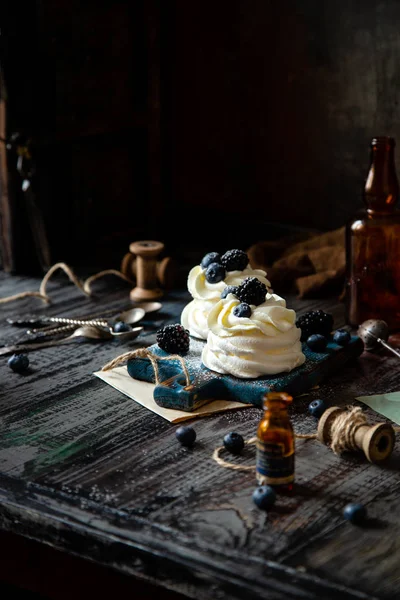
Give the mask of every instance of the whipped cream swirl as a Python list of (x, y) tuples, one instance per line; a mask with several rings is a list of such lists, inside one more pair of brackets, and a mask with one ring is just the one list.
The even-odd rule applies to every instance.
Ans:
[(252, 313), (250, 317), (238, 317), (233, 314), (233, 309), (241, 302), (232, 294), (216, 303), (209, 313), (208, 320), (209, 331), (206, 344), (202, 352), (202, 362), (208, 368), (219, 373), (232, 375), (239, 378), (256, 378), (262, 376), (288, 372), (301, 365), (305, 362), (305, 358), (300, 341), (301, 331), (295, 324), (296, 314), (294, 310), (286, 308), (286, 301), (277, 295), (268, 293), (264, 303), (258, 306), (251, 305)]
[(190, 270), (187, 281), (188, 290), (194, 299), (186, 305), (181, 315), (181, 323), (190, 333), (194, 337), (202, 339), (207, 339), (208, 331), (207, 319), (210, 311), (213, 307), (220, 299), (221, 293), (227, 285), (239, 286), (241, 282), (248, 277), (257, 277), (270, 290), (271, 284), (266, 277), (265, 271), (247, 266), (245, 270), (228, 271), (224, 280), (217, 283), (210, 283), (206, 280), (205, 271), (199, 264)]

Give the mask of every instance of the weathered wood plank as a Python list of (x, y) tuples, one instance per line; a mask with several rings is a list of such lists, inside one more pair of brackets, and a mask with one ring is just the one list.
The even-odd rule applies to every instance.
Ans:
[[(31, 353), (32, 372), (24, 376), (11, 373), (4, 359), (0, 364), (0, 527), (26, 535), (140, 577), (155, 577), (152, 568), (163, 585), (200, 599), (214, 595), (223, 598), (336, 598), (394, 598), (400, 591), (395, 560), (382, 561), (382, 557), (396, 547), (392, 537), (400, 525), (393, 509), (398, 498), (400, 453), (397, 447), (387, 467), (372, 466), (362, 456), (354, 455), (339, 458), (315, 440), (297, 442), (295, 494), (280, 497), (276, 506), (267, 514), (258, 511), (250, 498), (256, 482), (252, 472), (240, 472), (222, 468), (213, 461), (212, 453), (227, 431), (237, 430), (246, 438), (253, 436), (262, 410), (250, 408), (192, 420), (198, 436), (193, 450), (181, 447), (175, 439), (176, 427), (95, 378), (92, 373), (125, 348), (108, 343), (72, 345)], [(399, 361), (382, 351), (374, 355), (366, 353), (309, 395), (295, 399), (291, 412), (295, 431), (314, 432), (316, 422), (306, 411), (311, 398), (325, 397), (330, 404), (352, 403), (356, 395), (400, 389)], [(112, 287), (100, 282), (97, 301), (83, 297), (71, 284), (59, 279), (52, 286), (53, 305), (45, 309), (49, 314), (91, 312), (102, 306), (124, 306), (130, 287), (119, 281)], [(146, 332), (129, 347), (153, 344), (157, 328), (168, 322), (176, 322), (188, 295), (183, 291), (165, 297), (162, 311), (146, 318)], [(372, 515), (381, 516), (369, 529), (355, 530), (341, 518), (343, 505), (355, 499), (366, 503)], [(343, 325), (343, 307), (335, 300), (304, 302), (289, 297), (288, 304), (300, 312), (321, 306), (335, 315), (335, 327)], [(31, 312), (36, 299), (2, 306), (0, 328), (3, 344), (14, 332), (3, 320), (16, 312)], [(38, 281), (0, 275), (1, 294), (38, 288)], [(243, 457), (234, 460), (247, 464), (254, 462), (254, 447), (249, 447)], [(368, 418), (376, 422), (382, 419), (367, 408)]]

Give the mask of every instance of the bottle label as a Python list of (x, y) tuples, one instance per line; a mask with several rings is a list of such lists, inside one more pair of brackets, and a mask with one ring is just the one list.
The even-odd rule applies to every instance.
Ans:
[(278, 485), (290, 483), (294, 481), (294, 452), (289, 455), (285, 455), (285, 449), (284, 444), (276, 443), (264, 443), (257, 439), (256, 450), (256, 471), (257, 481), (262, 485)]

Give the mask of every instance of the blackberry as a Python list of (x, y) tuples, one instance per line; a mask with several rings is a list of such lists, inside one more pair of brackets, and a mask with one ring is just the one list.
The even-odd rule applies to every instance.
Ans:
[(226, 272), (224, 267), (220, 263), (214, 262), (207, 267), (205, 274), (206, 279), (208, 283), (218, 283), (225, 279)]
[(239, 286), (238, 290), (237, 295), (240, 301), (248, 304), (252, 304), (257, 306), (261, 304), (265, 301), (265, 297), (267, 293), (267, 286), (256, 277), (246, 277)]
[(238, 286), (229, 285), (225, 287), (221, 294), (221, 299), (222, 299), (226, 298), (229, 293), (233, 294), (237, 296), (238, 288)]
[(333, 327), (333, 316), (319, 309), (310, 311), (299, 317), (296, 321), (296, 326), (301, 329), (301, 341), (306, 341), (308, 337), (314, 334), (318, 334), (329, 337)]
[(189, 351), (190, 341), (189, 331), (179, 324), (175, 324), (167, 325), (157, 331), (156, 340), (160, 348), (169, 353), (176, 353), (180, 354)]
[(227, 271), (236, 271), (234, 270), (242, 271), (246, 268), (249, 262), (248, 256), (244, 251), (236, 249), (227, 251), (221, 258), (221, 262)]
[(221, 263), (221, 258), (219, 253), (215, 252), (210, 252), (203, 257), (201, 262), (200, 265), (203, 269), (206, 269), (210, 264), (215, 262), (217, 263)]

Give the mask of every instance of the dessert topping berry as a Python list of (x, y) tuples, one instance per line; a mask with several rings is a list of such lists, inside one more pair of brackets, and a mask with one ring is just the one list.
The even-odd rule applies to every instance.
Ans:
[(222, 299), (226, 298), (229, 293), (234, 294), (232, 295), (237, 295), (238, 287), (238, 286), (229, 285), (225, 287), (221, 294), (221, 299)]
[(265, 301), (265, 297), (268, 291), (266, 285), (262, 282), (256, 277), (246, 277), (241, 283), (238, 288), (237, 295), (241, 302), (244, 302), (248, 304), (252, 304), (257, 306), (261, 304)]
[(247, 255), (244, 251), (236, 249), (227, 251), (221, 258), (221, 262), (227, 271), (242, 271), (248, 266), (249, 260)]
[(233, 313), (235, 316), (243, 318), (250, 317), (252, 312), (250, 305), (246, 303), (243, 302), (233, 308)]
[(200, 266), (204, 269), (205, 269), (212, 263), (221, 263), (221, 258), (219, 253), (215, 252), (210, 252), (204, 256), (200, 264)]
[(341, 346), (345, 346), (351, 341), (351, 337), (350, 333), (346, 330), (342, 329), (338, 329), (334, 334), (333, 337), (333, 341), (337, 344)]
[(225, 278), (226, 273), (225, 269), (222, 264), (215, 262), (211, 262), (206, 269), (205, 276), (208, 283), (217, 283), (221, 281)]
[(189, 331), (181, 325), (176, 323), (174, 324), (167, 325), (157, 331), (156, 338), (159, 347), (169, 353), (184, 353), (189, 350), (190, 340)]
[(320, 309), (309, 311), (299, 317), (296, 321), (296, 326), (301, 329), (301, 341), (305, 341), (311, 334), (320, 334), (328, 337), (333, 329), (333, 316), (329, 313), (327, 313)]
[(322, 352), (326, 349), (327, 343), (327, 339), (324, 335), (318, 334), (312, 334), (307, 338), (306, 342), (308, 347), (314, 352)]

